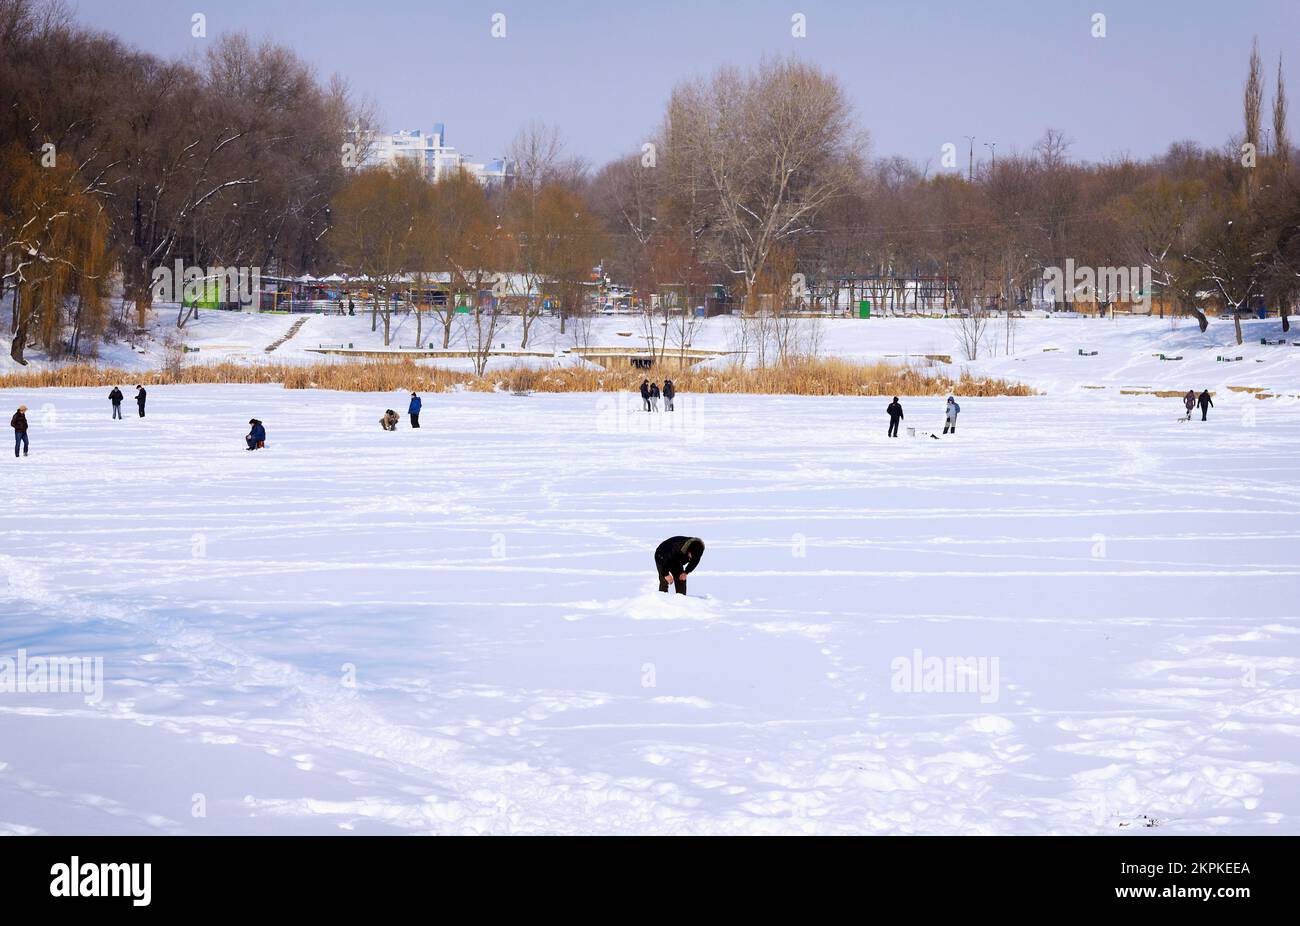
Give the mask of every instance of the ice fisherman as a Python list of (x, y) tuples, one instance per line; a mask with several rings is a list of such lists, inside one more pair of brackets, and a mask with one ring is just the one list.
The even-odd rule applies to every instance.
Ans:
[(396, 411), (392, 409), (387, 409), (385, 413), (378, 422), (385, 431), (396, 431), (400, 417)]
[(247, 449), (248, 451), (265, 448), (266, 432), (263, 423), (259, 420), (255, 418), (250, 420), (250, 433), (246, 435)]
[(408, 407), (408, 412), (410, 419), (411, 427), (417, 429), (420, 427), (419, 418), (422, 406), (422, 400), (416, 392), (412, 392), (410, 401)]
[(948, 396), (945, 414), (945, 424), (943, 433), (947, 435), (950, 431), (955, 434), (956, 430), (957, 418), (960, 412), (960, 407), (953, 396)]
[(898, 432), (899, 422), (904, 419), (904, 415), (902, 407), (899, 401), (899, 397), (895, 396), (892, 402), (888, 405), (886, 410), (889, 417), (888, 437), (898, 437)]
[(700, 538), (681, 536), (675, 536), (663, 541), (657, 548), (654, 555), (657, 575), (659, 579), (659, 592), (667, 592), (671, 582), (677, 594), (685, 595), (687, 575), (697, 567), (705, 550), (704, 542)]
[(139, 417), (145, 417), (145, 408), (147, 393), (142, 385), (136, 385), (137, 392), (135, 398), (138, 408)]
[(19, 447), (21, 446), (23, 456), (27, 456), (29, 451), (28, 428), (28, 421), (25, 414), (27, 406), (20, 404), (11, 419), (11, 425), (15, 434), (15, 447), (14, 452), (16, 459), (19, 455)]
[(112, 407), (112, 417), (115, 419), (122, 419), (121, 405), (124, 399), (124, 395), (118, 386), (114, 386), (109, 395), (109, 399)]

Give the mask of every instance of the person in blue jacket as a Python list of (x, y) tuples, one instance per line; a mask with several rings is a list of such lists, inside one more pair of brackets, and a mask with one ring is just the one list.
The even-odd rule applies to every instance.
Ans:
[(412, 392), (408, 410), (412, 428), (420, 428), (419, 416), (423, 402), (416, 392)]
[(248, 451), (264, 448), (265, 444), (266, 434), (263, 424), (260, 420), (254, 418), (249, 421), (251, 427), (250, 432), (246, 437), (247, 447)]
[(956, 432), (957, 418), (960, 411), (960, 407), (953, 396), (948, 396), (945, 414), (945, 426), (943, 432), (945, 434)]

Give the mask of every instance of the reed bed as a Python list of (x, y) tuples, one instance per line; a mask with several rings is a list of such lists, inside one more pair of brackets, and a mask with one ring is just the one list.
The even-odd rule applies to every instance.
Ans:
[[(99, 387), (128, 384), (282, 384), (285, 388), (370, 392), (406, 390), (434, 393), (459, 389), (480, 392), (601, 392), (636, 391), (643, 378), (661, 379), (662, 372), (613, 371), (581, 365), (539, 369), (517, 366), (491, 370), (481, 376), (403, 360), (300, 365), (288, 364), (195, 364), (177, 369), (133, 372), (87, 364), (0, 375), (0, 388)], [(678, 391), (682, 393), (870, 396), (897, 395), (1028, 396), (1036, 393), (1027, 386), (997, 378), (974, 376), (964, 370), (954, 378), (935, 369), (885, 363), (863, 364), (824, 358), (759, 369), (738, 367), (684, 369), (670, 372)]]

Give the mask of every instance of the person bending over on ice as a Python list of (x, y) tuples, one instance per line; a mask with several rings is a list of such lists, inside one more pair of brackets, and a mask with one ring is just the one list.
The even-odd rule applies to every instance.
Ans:
[(890, 420), (888, 431), (888, 437), (897, 437), (899, 422), (905, 417), (898, 397), (894, 397), (892, 402), (888, 405), (886, 410)]
[(676, 536), (663, 541), (655, 551), (655, 560), (660, 592), (667, 592), (671, 582), (677, 594), (686, 595), (686, 578), (698, 565), (705, 549), (704, 541), (694, 537)]
[(1208, 390), (1204, 390), (1200, 395), (1198, 400), (1202, 414), (1202, 421), (1207, 420), (1207, 416), (1208, 408), (1213, 406), (1212, 399)]
[(265, 448), (266, 433), (263, 424), (259, 419), (250, 419), (250, 433), (246, 435), (247, 449), (248, 451)]
[(1186, 419), (1190, 420), (1197, 402), (1197, 398), (1194, 390), (1189, 390), (1183, 398), (1184, 405), (1186, 410)]
[(28, 434), (28, 423), (25, 413), (28, 407), (20, 404), (11, 419), (11, 425), (15, 434), (15, 447), (14, 452), (16, 459), (19, 455), (19, 449), (21, 445), (23, 456), (27, 456), (29, 447)]
[(408, 406), (408, 413), (410, 417), (411, 428), (420, 428), (419, 417), (422, 406), (422, 401), (416, 392), (412, 392), (410, 402)]
[(665, 410), (670, 412), (674, 410), (673, 401), (675, 394), (675, 387), (670, 379), (665, 379), (662, 393), (665, 401)]
[(393, 409), (388, 409), (378, 422), (385, 431), (396, 431), (400, 417)]
[(650, 399), (650, 388), (648, 379), (644, 379), (640, 387), (640, 393), (643, 400), (644, 408), (647, 412), (651, 410)]
[(121, 406), (124, 396), (118, 387), (114, 386), (110, 393), (109, 397), (112, 408), (112, 418), (117, 419), (122, 419)]
[(945, 417), (945, 425), (943, 433), (947, 435), (950, 431), (955, 434), (958, 414), (960, 413), (960, 407), (953, 396), (949, 396), (947, 402)]

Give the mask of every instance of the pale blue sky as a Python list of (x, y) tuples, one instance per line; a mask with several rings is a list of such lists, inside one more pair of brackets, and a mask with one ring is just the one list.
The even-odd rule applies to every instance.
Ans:
[[(71, 0), (79, 20), (160, 55), (189, 57), (203, 48), (189, 33), (192, 12), (206, 14), (209, 38), (227, 29), (277, 37), (315, 65), (322, 77), (338, 71), (379, 105), (386, 129), (430, 127), (445, 122), (449, 142), (480, 158), (499, 154), (519, 126), (534, 118), (560, 125), (574, 150), (598, 164), (636, 148), (658, 120), (673, 83), (723, 63), (746, 64), (772, 53), (796, 53), (840, 77), (878, 155), (900, 155), (937, 166), (942, 143), (955, 142), (965, 156), (967, 135), (975, 135), (977, 158), (988, 158), (983, 142), (997, 142), (997, 153), (1028, 149), (1048, 125), (1063, 129), (1074, 141), (1072, 156), (1095, 161), (1126, 152), (1141, 157), (1160, 152), (1174, 139), (1218, 145), (1239, 129), (1241, 90), (1252, 35), (1259, 35), (1270, 87), (1279, 51), (1291, 53), (1285, 67), (1292, 100), (1292, 140), (1300, 134), (1300, 0), (982, 0), (787, 0), (635, 0), (531, 0)], [(807, 15), (807, 38), (791, 38), (790, 17), (797, 12)], [(491, 16), (506, 15), (506, 38), (490, 37)], [(1091, 37), (1091, 17), (1106, 14), (1107, 37)]]

